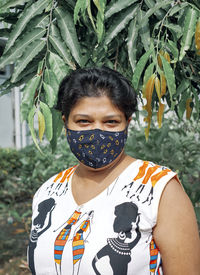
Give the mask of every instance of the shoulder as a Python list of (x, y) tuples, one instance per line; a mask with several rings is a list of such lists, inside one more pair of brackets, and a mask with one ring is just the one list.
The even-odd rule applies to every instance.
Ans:
[[(166, 273), (173, 274), (200, 274), (196, 271), (200, 269), (199, 256), (200, 258), (200, 243), (195, 213), (191, 202), (184, 190), (177, 180), (173, 177), (166, 186), (163, 192), (160, 202), (159, 206), (157, 224), (153, 231), (154, 238), (157, 244), (161, 251), (163, 258), (163, 263)], [(183, 263), (182, 268), (178, 263)]]
[(46, 197), (50, 197), (54, 195), (60, 196), (59, 195), (60, 193), (65, 191), (68, 185), (68, 182), (71, 176), (75, 170), (76, 166), (72, 166), (54, 175), (40, 186), (40, 187), (36, 192), (34, 195), (33, 200), (33, 208), (36, 203)]

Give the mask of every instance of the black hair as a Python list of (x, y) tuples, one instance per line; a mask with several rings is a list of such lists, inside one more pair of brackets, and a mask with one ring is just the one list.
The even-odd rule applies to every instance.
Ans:
[(137, 105), (137, 101), (136, 94), (131, 86), (130, 82), (122, 75), (118, 72), (106, 67), (102, 67), (100, 68), (96, 67), (94, 68), (89, 68), (79, 69), (74, 71), (69, 75), (64, 78), (60, 85), (58, 93), (58, 99), (56, 109), (62, 112), (66, 119), (67, 120), (72, 107), (76, 104), (78, 100), (84, 97), (99, 97), (105, 95), (109, 97), (114, 105), (118, 107), (125, 115), (127, 120), (136, 110)]

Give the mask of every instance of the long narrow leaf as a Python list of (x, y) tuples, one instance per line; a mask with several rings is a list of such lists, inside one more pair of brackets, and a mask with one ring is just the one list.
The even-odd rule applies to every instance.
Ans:
[(73, 70), (77, 67), (75, 65), (72, 61), (72, 58), (70, 54), (68, 53), (68, 49), (62, 39), (60, 35), (59, 31), (55, 25), (53, 24), (52, 23), (51, 34), (49, 37), (49, 40), (50, 42), (57, 52), (64, 60)]
[(69, 12), (61, 7), (57, 7), (55, 10), (55, 14), (58, 21), (58, 23), (61, 33), (63, 39), (70, 50), (73, 56), (77, 63), (81, 66), (82, 64), (81, 54), (80, 47), (77, 36), (75, 27), (73, 21), (73, 19)]
[(44, 14), (40, 14), (35, 17), (32, 18), (26, 28), (27, 32), (29, 31), (33, 31), (34, 28), (38, 28), (47, 29), (49, 22), (49, 14), (47, 13), (42, 13)]
[[(163, 19), (163, 18), (165, 14), (165, 12), (161, 9), (162, 7), (156, 10), (154, 11), (156, 12), (154, 12), (156, 16), (159, 20)], [(149, 9), (152, 9), (155, 5), (156, 4), (154, 0), (144, 0), (145, 4), (147, 5)]]
[(197, 92), (193, 87), (192, 92), (194, 96), (195, 102), (195, 107), (197, 115), (197, 118), (199, 118), (200, 110), (200, 106), (199, 97)]
[(149, 22), (148, 18), (144, 24), (143, 19), (143, 18), (145, 14), (145, 12), (140, 9), (139, 8), (138, 15), (138, 24), (140, 27), (139, 32), (145, 51), (148, 51), (150, 47), (150, 34)]
[(40, 76), (35, 76), (37, 77), (32, 78), (27, 84), (23, 92), (23, 96), (21, 104), (21, 115), (22, 121), (26, 120), (28, 116), (28, 114), (30, 110), (33, 105), (34, 101), (34, 98), (35, 94), (40, 82)]
[(181, 42), (181, 47), (179, 59), (181, 61), (185, 55), (187, 50), (188, 50), (191, 44), (193, 35), (194, 35), (196, 23), (197, 21), (197, 16), (198, 14), (196, 10), (192, 8), (188, 8), (185, 19), (183, 30), (183, 36)]
[(45, 120), (43, 115), (39, 109), (37, 113), (38, 117), (38, 122), (39, 138), (41, 142), (45, 131)]
[(87, 8), (87, 1), (83, 0), (77, 0), (76, 3), (74, 10), (74, 23), (75, 25), (78, 19), (79, 12), (83, 13), (81, 14), (85, 13), (85, 11)]
[(52, 114), (49, 108), (44, 102), (40, 101), (40, 107), (44, 116), (45, 122), (45, 134), (48, 140), (51, 141), (52, 137), (53, 137), (52, 120)]
[(106, 0), (94, 0), (94, 2), (98, 10), (97, 16), (96, 29), (98, 39), (98, 43), (100, 43), (102, 39), (104, 32), (104, 13), (106, 4)]
[(28, 47), (26, 50), (26, 51), (20, 59), (15, 67), (15, 69), (13, 75), (11, 79), (11, 82), (14, 83), (19, 75), (26, 67), (33, 58), (43, 49), (46, 44), (47, 43), (43, 40), (37, 40), (30, 45)]
[(27, 6), (21, 15), (11, 33), (6, 45), (5, 52), (9, 50), (14, 43), (17, 38), (21, 33), (24, 29), (31, 18), (37, 15), (42, 13), (44, 9), (47, 5), (49, 1), (50, 0), (40, 0), (36, 2), (29, 7), (30, 6)]
[(23, 53), (28, 45), (37, 40), (41, 38), (42, 38), (46, 31), (45, 30), (40, 28), (35, 28), (37, 29), (34, 29), (30, 32), (24, 34), (24, 35), (20, 40), (18, 39), (14, 45), (14, 46), (10, 48), (10, 50), (6, 52), (7, 53), (3, 55), (0, 60), (0, 67), (4, 67), (5, 65), (10, 64), (16, 61)]
[(115, 20), (111, 26), (107, 31), (105, 39), (105, 45), (107, 45), (111, 42), (113, 38), (117, 36), (117, 34), (123, 30), (132, 18), (133, 19), (135, 15), (136, 17), (136, 13), (138, 9), (138, 7), (134, 5), (135, 6), (132, 6), (126, 10), (120, 13), (119, 17)]
[(156, 3), (155, 6), (148, 10), (143, 18), (143, 22), (146, 22), (147, 19), (157, 11), (161, 8), (163, 8), (171, 4), (173, 2), (170, 0), (165, 0), (159, 3)]
[(96, 33), (96, 28), (93, 17), (91, 7), (91, 0), (87, 0), (87, 10), (89, 18), (92, 24), (93, 28), (95, 31)]
[(107, 19), (113, 15), (114, 14), (119, 12), (133, 4), (139, 0), (119, 0), (113, 3), (113, 1), (111, 1), (107, 8), (106, 12), (105, 13), (105, 19)]
[(34, 118), (36, 110), (36, 108), (34, 105), (30, 112), (28, 118), (28, 123), (30, 130), (32, 138), (38, 150), (43, 154), (38, 144), (35, 131), (34, 126)]
[(50, 110), (52, 111), (52, 115), (53, 129), (53, 136), (51, 141), (50, 142), (52, 150), (52, 152), (54, 152), (56, 148), (57, 142), (57, 140), (61, 133), (64, 125), (61, 117), (61, 113), (58, 111), (54, 109)]
[(164, 57), (160, 55), (160, 57), (162, 61), (164, 72), (166, 78), (167, 84), (168, 89), (170, 94), (171, 108), (173, 111), (175, 103), (173, 97), (176, 93), (176, 87), (174, 71), (172, 69), (169, 63)]
[(1, 10), (11, 8), (9, 7), (14, 7), (18, 5), (24, 4), (24, 3), (29, 1), (27, 0), (7, 0), (5, 4), (1, 5), (0, 3), (0, 8)]
[(139, 81), (142, 73), (149, 58), (152, 53), (152, 50), (150, 50), (144, 54), (139, 60), (136, 66), (136, 68), (133, 75), (132, 82), (133, 86), (135, 89), (136, 90), (138, 89)]
[(177, 62), (178, 61), (179, 53), (176, 43), (170, 40), (168, 40), (167, 47), (169, 47), (170, 50), (174, 57), (174, 61), (172, 62)]
[(47, 103), (50, 108), (52, 108), (54, 105), (56, 97), (56, 91), (54, 91), (53, 87), (48, 84), (44, 82), (43, 81), (43, 86), (45, 90), (46, 94), (45, 98), (46, 98)]
[(66, 65), (61, 58), (57, 55), (51, 52), (50, 51), (49, 58), (49, 62), (51, 70), (55, 73), (56, 76), (59, 83), (60, 83), (61, 80), (65, 77), (69, 70), (68, 69)]
[(128, 48), (128, 53), (129, 59), (132, 69), (133, 73), (134, 72), (136, 64), (136, 57), (137, 47), (136, 45), (138, 34), (137, 17), (135, 17), (130, 24), (128, 32), (128, 40), (127, 44)]
[(172, 16), (177, 13), (181, 10), (187, 8), (185, 7), (190, 5), (189, 4), (188, 2), (183, 3), (185, 2), (181, 2), (179, 3), (177, 4), (179, 5), (175, 5), (171, 10), (169, 14), (169, 16)]

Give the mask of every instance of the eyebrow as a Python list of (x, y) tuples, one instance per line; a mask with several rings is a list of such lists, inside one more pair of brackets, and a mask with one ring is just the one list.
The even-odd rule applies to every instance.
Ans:
[[(108, 115), (103, 117), (104, 119), (108, 119), (117, 118), (115, 117), (120, 118), (121, 118), (121, 115), (117, 114), (112, 114), (114, 115)], [(87, 118), (92, 117), (90, 115), (82, 114), (78, 114), (74, 115), (74, 118), (76, 118), (80, 116), (83, 117)]]

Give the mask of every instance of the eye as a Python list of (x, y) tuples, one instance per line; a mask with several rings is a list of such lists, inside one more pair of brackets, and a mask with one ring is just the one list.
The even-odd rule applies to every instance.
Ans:
[(119, 121), (115, 120), (109, 120), (105, 122), (108, 124), (119, 124)]
[(77, 120), (76, 122), (81, 124), (85, 124), (89, 123), (89, 121), (85, 119), (79, 119), (81, 120)]

